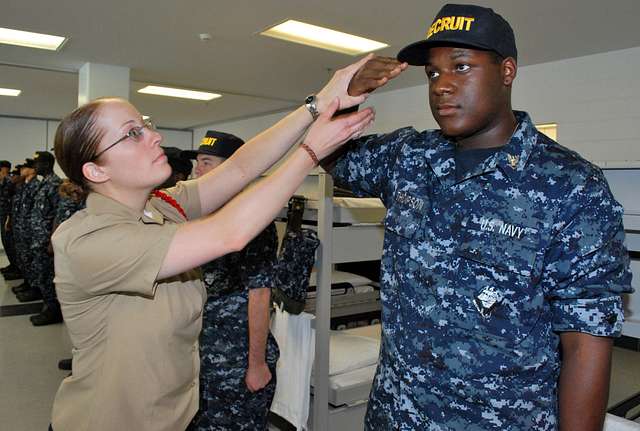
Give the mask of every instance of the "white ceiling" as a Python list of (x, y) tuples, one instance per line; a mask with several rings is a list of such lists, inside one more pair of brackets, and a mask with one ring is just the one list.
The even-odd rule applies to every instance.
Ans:
[[(58, 53), (0, 44), (0, 86), (24, 90), (20, 98), (0, 97), (0, 115), (52, 118), (60, 118), (77, 105), (77, 71), (86, 61), (131, 67), (131, 101), (163, 127), (184, 128), (282, 110), (299, 104), (307, 94), (318, 89), (333, 70), (354, 61), (353, 57), (259, 36), (260, 30), (290, 18), (360, 35), (388, 43), (390, 47), (379, 52), (392, 57), (406, 44), (420, 39), (444, 1), (408, 0), (389, 1), (375, 0), (184, 0), (180, 1), (162, 0), (1, 0), (0, 26), (43, 33), (68, 36), (69, 40)], [(492, 7), (510, 22), (516, 33), (520, 66), (640, 46), (640, 34), (637, 23), (640, 13), (640, 0), (491, 0), (476, 3)], [(188, 101), (134, 93), (149, 82), (219, 92), (225, 96), (210, 102)], [(412, 68), (387, 89), (405, 87), (425, 82), (420, 68)], [(214, 36), (210, 42), (200, 42), (197, 34), (206, 32)]]

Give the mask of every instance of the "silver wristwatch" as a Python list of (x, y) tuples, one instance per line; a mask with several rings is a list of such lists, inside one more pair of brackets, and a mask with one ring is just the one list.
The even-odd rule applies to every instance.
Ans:
[(307, 97), (304, 102), (305, 106), (308, 110), (312, 116), (313, 119), (316, 120), (320, 114), (317, 107), (317, 99), (315, 94), (312, 94)]

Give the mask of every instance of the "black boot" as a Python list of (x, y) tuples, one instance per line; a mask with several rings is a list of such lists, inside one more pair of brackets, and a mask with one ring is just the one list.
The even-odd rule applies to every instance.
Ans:
[(33, 315), (29, 318), (34, 326), (41, 326), (59, 323), (61, 323), (63, 320), (62, 314), (58, 306), (53, 306), (45, 305), (40, 313), (36, 315)]
[(7, 272), (13, 271), (16, 268), (13, 265), (9, 264), (9, 265), (4, 267), (0, 269), (0, 273), (5, 274)]
[(30, 286), (26, 283), (28, 282), (24, 282), (19, 285), (11, 287), (12, 292), (15, 294), (29, 290), (30, 290)]
[(16, 294), (17, 299), (21, 302), (29, 302), (38, 300), (43, 298), (42, 297), (41, 292), (37, 289), (33, 288), (29, 288), (31, 289), (23, 291)]
[(15, 272), (10, 272), (3, 274), (4, 279), (7, 281), (11, 281), (21, 279), (25, 278), (24, 277), (22, 273), (18, 271), (13, 271)]

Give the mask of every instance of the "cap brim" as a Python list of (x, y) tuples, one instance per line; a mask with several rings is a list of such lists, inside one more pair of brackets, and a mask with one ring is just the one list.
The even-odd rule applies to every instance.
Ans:
[(483, 50), (488, 50), (489, 48), (480, 44), (471, 44), (467, 41), (454, 38), (448, 38), (445, 40), (422, 40), (411, 44), (402, 49), (397, 55), (397, 59), (401, 62), (405, 62), (414, 66), (423, 66), (427, 64), (428, 60), (428, 50), (433, 47), (442, 46), (449, 46), (466, 47)]

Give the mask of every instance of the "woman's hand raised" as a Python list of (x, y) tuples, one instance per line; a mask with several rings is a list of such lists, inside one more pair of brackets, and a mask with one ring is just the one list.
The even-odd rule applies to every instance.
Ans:
[(368, 98), (368, 93), (355, 96), (351, 96), (346, 92), (353, 77), (369, 60), (373, 58), (373, 54), (369, 54), (357, 62), (336, 71), (330, 81), (317, 94), (317, 103), (319, 112), (323, 113), (327, 110), (328, 106), (336, 97), (340, 99), (340, 109), (346, 109), (363, 103)]
[(360, 136), (363, 132), (375, 119), (375, 112), (371, 107), (361, 110), (361, 111), (332, 118), (337, 110), (344, 107), (340, 106), (339, 100), (336, 96), (326, 108), (311, 127), (304, 141), (315, 153), (319, 160), (324, 158), (332, 153), (343, 144), (349, 140)]

